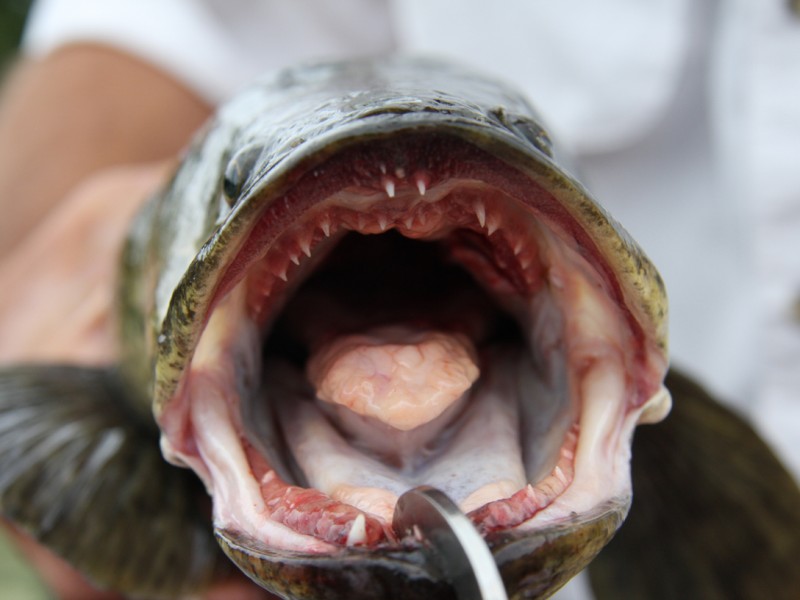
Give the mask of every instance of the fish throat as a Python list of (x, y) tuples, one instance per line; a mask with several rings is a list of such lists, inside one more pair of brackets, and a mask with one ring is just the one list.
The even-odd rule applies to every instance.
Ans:
[[(306, 552), (330, 552), (341, 546), (373, 546), (395, 542), (390, 520), (399, 494), (422, 483), (443, 489), (484, 532), (549, 524), (596, 505), (597, 500), (627, 493), (627, 438), (647, 399), (659, 396), (648, 378), (643, 334), (624, 302), (617, 279), (578, 221), (537, 180), (467, 141), (443, 134), (414, 133), (353, 145), (302, 171), (279, 195), (262, 203), (216, 289), (206, 326), (178, 392), (179, 400), (161, 415), (165, 453), (171, 460), (193, 467), (213, 495), (215, 526), (265, 545)], [(258, 202), (255, 190), (242, 203)]]

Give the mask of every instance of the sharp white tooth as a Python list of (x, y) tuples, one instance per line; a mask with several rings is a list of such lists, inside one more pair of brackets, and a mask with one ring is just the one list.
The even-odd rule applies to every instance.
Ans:
[(384, 186), (386, 193), (389, 198), (394, 198), (395, 196), (395, 185), (393, 181), (389, 180), (387, 180), (384, 184)]
[(308, 239), (304, 239), (300, 238), (298, 242), (300, 249), (307, 257), (310, 257), (311, 255), (310, 241)]
[(321, 229), (326, 237), (330, 237), (331, 233), (331, 228), (330, 223), (326, 218), (319, 223)]
[(407, 229), (411, 230), (413, 227), (414, 217), (413, 215), (409, 215), (404, 219), (404, 223)]
[(346, 544), (348, 546), (352, 546), (358, 544), (363, 544), (366, 540), (366, 524), (364, 515), (361, 512), (353, 521), (347, 537)]
[(553, 473), (556, 477), (563, 485), (567, 485), (568, 481), (566, 477), (560, 467), (556, 466)]
[(298, 265), (299, 265), (299, 256), (292, 253), (290, 255), (289, 253), (289, 258), (293, 264)]
[(413, 535), (414, 538), (419, 542), (423, 542), (424, 538), (424, 537), (418, 525), (413, 525), (412, 529)]
[(395, 174), (398, 179), (401, 179), (405, 178), (405, 172), (403, 168), (396, 168), (395, 170)]
[(513, 251), (516, 257), (517, 256), (522, 252), (524, 246), (522, 240), (518, 239), (515, 244), (513, 250)]
[(379, 168), (382, 174), (386, 174), (387, 173), (387, 169), (385, 164), (381, 164), (380, 163)]
[(278, 273), (274, 273), (275, 276), (279, 278), (285, 282), (288, 280), (287, 277), (286, 266), (285, 265), (283, 271)]
[(484, 227), (486, 222), (486, 216), (485, 207), (482, 202), (476, 202), (474, 206), (475, 213), (482, 228)]
[(487, 233), (490, 237), (499, 227), (499, 220), (496, 218), (489, 218), (487, 222)]
[(418, 178), (416, 181), (417, 188), (421, 196), (425, 196), (427, 190), (425, 181), (421, 178)]
[(381, 231), (386, 231), (386, 230), (388, 226), (388, 220), (385, 215), (379, 215), (377, 218), (378, 224)]
[(527, 487), (527, 492), (537, 506), (541, 506), (542, 502), (538, 494), (536, 489), (529, 483)]

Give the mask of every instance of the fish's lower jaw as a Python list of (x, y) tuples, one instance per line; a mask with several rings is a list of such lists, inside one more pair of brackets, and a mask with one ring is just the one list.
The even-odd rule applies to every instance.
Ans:
[[(214, 500), (214, 522), (219, 530), (237, 533), (260, 545), (298, 552), (329, 553), (342, 546), (362, 546), (391, 541), (391, 516), (402, 487), (391, 490), (339, 483), (319, 485), (329, 489), (329, 494), (305, 490), (283, 481), (246, 439), (239, 405), (241, 389), (261, 377), (261, 364), (244, 359), (258, 353), (259, 330), (245, 315), (242, 290), (230, 294), (210, 319), (207, 330), (195, 354), (187, 396), (191, 398), (181, 428), (195, 431), (192, 441), (184, 440), (180, 451), (166, 438), (164, 445), (173, 461), (192, 466), (205, 482)], [(632, 411), (626, 402), (625, 375), (620, 359), (613, 356), (593, 360), (575, 380), (580, 399), (573, 404), (580, 407), (577, 417), (566, 430), (554, 466), (542, 479), (530, 483), (512, 479), (496, 484), (486, 483), (464, 496), (461, 507), (484, 533), (513, 529), (539, 529), (575, 518), (576, 514), (590, 512), (601, 504), (618, 498), (623, 505), (630, 494), (628, 440), (647, 403)], [(517, 380), (510, 372), (500, 371), (496, 398), (508, 398), (507, 382)], [(487, 404), (487, 414), (477, 416), (482, 428), (499, 409)], [(283, 401), (302, 406), (303, 398), (292, 398), (289, 390), (283, 390)], [(329, 472), (325, 452), (317, 455), (321, 472)], [(341, 518), (335, 523), (326, 517), (324, 510), (337, 511)], [(342, 457), (330, 453), (333, 471)], [(400, 483), (407, 489), (420, 481)], [(300, 419), (297, 423), (313, 423), (313, 419)], [(308, 510), (309, 503), (323, 510)], [(343, 514), (341, 506), (351, 507)], [(283, 380), (291, 387), (291, 379)]]

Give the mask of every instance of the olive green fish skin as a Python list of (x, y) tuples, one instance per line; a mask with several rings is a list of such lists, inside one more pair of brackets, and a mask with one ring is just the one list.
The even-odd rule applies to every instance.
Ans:
[[(228, 556), (253, 580), (281, 597), (301, 600), (375, 599), (390, 600), (439, 598), (444, 599), (455, 598), (454, 589), (431, 562), (425, 560), (425, 554), (412, 546), (401, 552), (397, 548), (369, 550), (361, 549), (343, 550), (339, 555), (323, 556), (277, 553), (265, 548), (254, 548), (250, 541), (240, 543), (234, 533), (217, 531), (218, 540)], [(609, 502), (589, 514), (534, 533), (496, 532), (485, 537), (498, 565), (508, 596), (512, 600), (548, 598), (582, 570), (609, 541), (625, 518), (627, 502)]]
[(251, 540), (239, 541), (233, 532), (217, 531), (217, 539), (227, 555), (235, 563), (253, 580), (273, 593), (283, 598), (310, 600), (337, 600), (343, 598), (364, 599), (379, 598), (388, 600), (426, 598), (456, 599), (454, 589), (423, 553), (412, 548), (406, 551), (399, 549), (351, 549), (338, 554), (321, 556), (275, 552), (268, 549), (254, 547)]
[[(123, 331), (140, 339), (124, 339), (123, 347), (137, 349), (128, 358), (127, 371), (138, 375), (155, 372), (155, 382), (142, 381), (142, 389), (151, 390), (157, 416), (173, 395), (195, 347), (216, 286), (260, 212), (292, 185), (298, 176), (348, 146), (407, 132), (433, 131), (456, 136), (508, 162), (548, 190), (581, 223), (620, 280), (624, 296), (635, 316), (660, 347), (659, 352), (666, 353), (666, 297), (662, 280), (641, 249), (563, 167), (564, 159), (557, 154), (535, 113), (524, 98), (501, 83), (450, 65), (429, 60), (392, 59), (326, 64), (287, 70), (245, 92), (223, 107), (189, 151), (173, 181), (133, 233), (129, 247), (125, 291), (122, 297), (123, 317), (146, 326), (144, 345), (139, 328), (126, 327)], [(236, 155), (247, 168), (237, 172), (237, 198), (225, 199), (223, 174)], [(145, 293), (129, 295), (130, 285)]]
[(629, 505), (627, 501), (610, 501), (588, 513), (535, 533), (523, 535), (513, 531), (490, 534), (486, 539), (498, 565), (510, 599), (518, 600), (550, 597), (592, 561), (613, 536), (623, 522)]

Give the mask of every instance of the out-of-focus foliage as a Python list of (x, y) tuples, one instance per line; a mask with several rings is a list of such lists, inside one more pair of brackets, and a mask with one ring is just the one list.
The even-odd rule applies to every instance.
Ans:
[(33, 0), (0, 0), (0, 68), (6, 67), (10, 59), (13, 55), (18, 45), (26, 16), (32, 1)]

